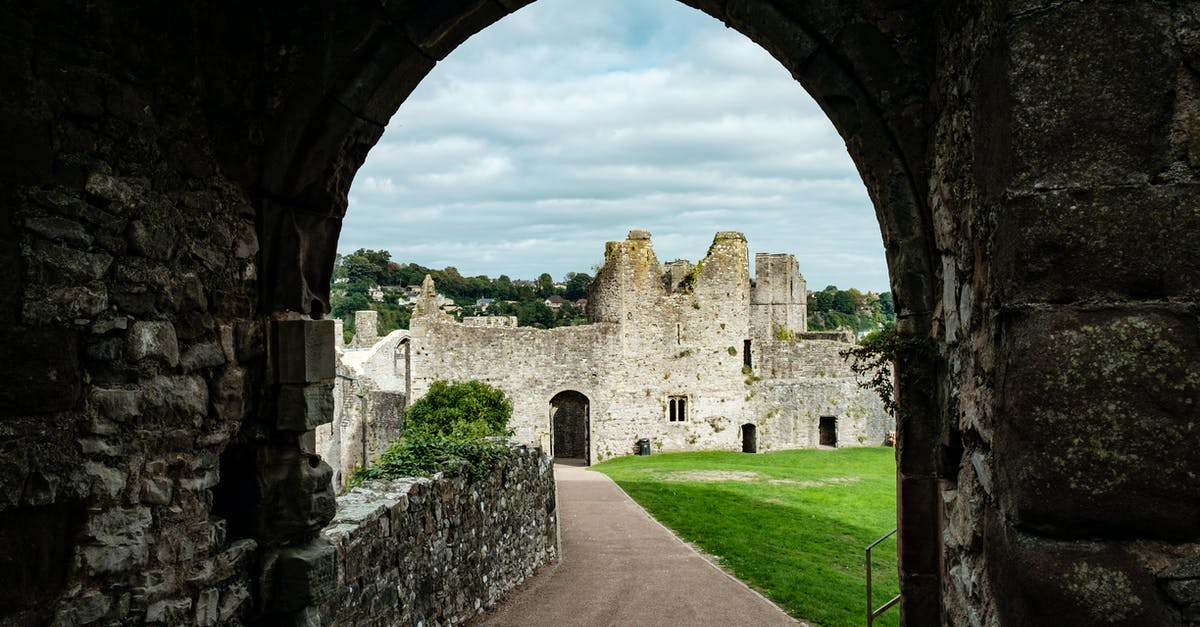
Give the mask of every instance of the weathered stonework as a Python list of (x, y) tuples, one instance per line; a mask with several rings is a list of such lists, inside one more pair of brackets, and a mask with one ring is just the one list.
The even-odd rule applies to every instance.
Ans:
[[(759, 255), (755, 288), (750, 285), (746, 241), (740, 233), (718, 232), (707, 256), (696, 265), (678, 261), (661, 268), (652, 249), (649, 232), (633, 230), (625, 242), (608, 242), (604, 262), (588, 292), (589, 325), (544, 330), (456, 323), (428, 300), (434, 289), (429, 283), (411, 321), (413, 398), (419, 398), (433, 381), (478, 379), (496, 385), (513, 399), (515, 436), (553, 451), (556, 441), (584, 441), (582, 456), (593, 461), (633, 453), (638, 439), (650, 439), (655, 450), (742, 449), (742, 425), (753, 425), (759, 451), (818, 446), (821, 418), (835, 419), (837, 446), (880, 445), (895, 425), (873, 393), (859, 389), (839, 351), (852, 347), (835, 334), (805, 335), (805, 284), (792, 255)], [(567, 391), (583, 395), (585, 420), (568, 428), (584, 430), (565, 439), (555, 425), (556, 397)], [(776, 339), (779, 330), (799, 332), (798, 341)], [(679, 415), (672, 413), (672, 398), (685, 400)]]
[(498, 463), (494, 469), (476, 480), (461, 476), (367, 482), (338, 499), (338, 515), (322, 534), (335, 546), (338, 569), (336, 592), (319, 607), (322, 625), (460, 625), (493, 605), (505, 592), (518, 585), (540, 567), (558, 558), (558, 526), (553, 471), (549, 458), (538, 449), (514, 445), (514, 456)]
[(379, 338), (368, 348), (341, 348), (337, 361), (337, 374), (332, 393), (334, 406), (333, 417), (329, 424), (315, 429), (315, 449), (334, 470), (334, 485), (340, 487), (348, 485), (354, 470), (362, 466), (364, 461), (375, 458), (402, 435), (410, 389), (409, 365), (410, 339), (408, 331), (396, 331), (383, 338)]

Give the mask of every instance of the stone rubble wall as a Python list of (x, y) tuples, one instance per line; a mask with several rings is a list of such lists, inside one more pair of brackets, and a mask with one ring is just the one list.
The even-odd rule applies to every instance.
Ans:
[(516, 440), (535, 443), (550, 451), (549, 400), (559, 392), (570, 390), (581, 392), (591, 400), (593, 415), (605, 400), (600, 393), (600, 373), (617, 358), (611, 350), (615, 328), (611, 325), (589, 325), (542, 330), (525, 327), (471, 327), (440, 319), (431, 320), (414, 318), (412, 324), (413, 342), (413, 398), (421, 398), (435, 380), (479, 380), (493, 385), (506, 392), (514, 404), (512, 426)]
[(407, 404), (405, 373), (404, 348), (399, 346), (401, 341), (409, 337), (408, 330), (391, 332), (368, 349), (343, 349), (338, 353), (337, 376), (333, 385), (334, 417), (331, 423), (315, 428), (315, 450), (333, 469), (333, 484), (339, 490), (347, 485), (355, 468), (363, 463), (364, 429), (368, 459), (376, 457), (402, 435)]
[(853, 378), (846, 360), (841, 357), (841, 352), (855, 347), (854, 344), (823, 339), (786, 341), (772, 339), (758, 343), (753, 352), (753, 369), (755, 374), (765, 379), (816, 378)]
[(462, 475), (369, 482), (338, 498), (338, 515), (322, 534), (336, 547), (337, 591), (320, 606), (321, 623), (327, 625), (460, 625), (482, 612), (540, 568), (558, 558), (558, 525), (552, 463), (539, 447), (513, 446), (514, 456), (498, 463), (494, 469), (474, 481)]

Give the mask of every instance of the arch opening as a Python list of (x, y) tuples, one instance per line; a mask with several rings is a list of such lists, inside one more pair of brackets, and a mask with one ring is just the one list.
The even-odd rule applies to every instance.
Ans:
[(758, 453), (757, 427), (752, 423), (746, 423), (741, 426), (742, 453)]
[(556, 459), (579, 459), (590, 466), (590, 403), (587, 396), (574, 390), (566, 390), (555, 395), (549, 400), (552, 449), (551, 454)]
[[(900, 335), (923, 343), (932, 333), (940, 265), (936, 264), (927, 189), (929, 179), (924, 108), (928, 105), (929, 67), (922, 62), (923, 51), (905, 48), (919, 45), (920, 39), (888, 39), (854, 11), (810, 2), (784, 10), (768, 2), (751, 2), (731, 8), (705, 2), (696, 7), (753, 40), (780, 62), (815, 100), (839, 132), (867, 188), (881, 228)], [(272, 244), (263, 254), (264, 275), (275, 289), (264, 297), (279, 309), (306, 310), (317, 318), (328, 311), (329, 272), (351, 179), (383, 131), (381, 121), (394, 113), (439, 59), (508, 12), (468, 4), (435, 10), (412, 9), (422, 30), (415, 38), (392, 44), (387, 29), (374, 33), (343, 60), (344, 82), (362, 87), (349, 98), (329, 96), (342, 108), (358, 115), (328, 115), (310, 110), (282, 122), (274, 140), (295, 149), (293, 137), (303, 137), (313, 150), (282, 151), (287, 179), (279, 186), (265, 185), (271, 199), (264, 202), (264, 240)], [(937, 354), (899, 355), (896, 376), (902, 412), (909, 424), (897, 424), (900, 503), (906, 491), (917, 495), (937, 489), (937, 459), (925, 440), (906, 448), (906, 434), (924, 439), (938, 430), (945, 371)], [(938, 513), (922, 508), (910, 508), (899, 512), (902, 542), (912, 547), (903, 577), (906, 594), (936, 594), (940, 584), (936, 567), (941, 535)], [(938, 609), (916, 604), (904, 612), (910, 622), (930, 622)], [(329, 219), (314, 219), (311, 207), (329, 207)], [(297, 269), (296, 257), (311, 263)], [(295, 207), (284, 206), (288, 198), (296, 198)], [(894, 48), (881, 55), (880, 46)], [(924, 390), (910, 385), (920, 380)], [(933, 373), (936, 385), (927, 385)]]

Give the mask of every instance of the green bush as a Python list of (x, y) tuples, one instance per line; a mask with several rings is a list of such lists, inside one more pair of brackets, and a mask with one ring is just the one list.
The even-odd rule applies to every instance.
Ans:
[(411, 405), (406, 413), (406, 437), (426, 437), (443, 436), (459, 440), (471, 440), (489, 436), (509, 436), (507, 427), (512, 411), (512, 404), (502, 391), (481, 381), (453, 382), (435, 381), (425, 395)]
[(512, 403), (501, 390), (480, 381), (457, 382), (435, 381), (427, 394), (408, 408), (404, 437), (395, 443), (368, 469), (357, 469), (350, 485), (359, 485), (365, 480), (425, 476), (441, 471), (451, 472), (462, 471), (473, 477), (479, 476), (493, 466), (495, 462), (511, 454), (511, 449), (503, 442), (488, 438), (511, 435), (507, 427), (512, 411)]
[(406, 436), (394, 444), (368, 469), (357, 468), (351, 480), (351, 486), (357, 486), (366, 480), (429, 476), (441, 471), (451, 472), (464, 471), (472, 478), (480, 477), (498, 461), (511, 455), (511, 449), (503, 442), (488, 440), (458, 440), (443, 436), (415, 438)]

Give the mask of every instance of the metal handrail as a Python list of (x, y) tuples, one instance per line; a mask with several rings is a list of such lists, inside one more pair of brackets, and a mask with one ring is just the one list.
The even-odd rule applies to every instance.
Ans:
[(878, 608), (874, 608), (872, 597), (872, 566), (871, 553), (874, 547), (893, 535), (897, 532), (896, 527), (886, 534), (867, 546), (865, 550), (866, 584), (866, 621), (867, 627), (872, 627), (874, 620), (879, 616), (898, 603), (901, 598), (899, 594), (888, 601)]

